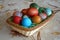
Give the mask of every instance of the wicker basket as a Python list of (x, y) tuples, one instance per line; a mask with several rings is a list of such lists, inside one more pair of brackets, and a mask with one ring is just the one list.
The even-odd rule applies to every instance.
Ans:
[(54, 17), (55, 13), (51, 13), (53, 14), (50, 16), (42, 22), (36, 26), (31, 28), (24, 28), (21, 26), (10, 21), (9, 20), (10, 18), (7, 19), (7, 23), (9, 24), (11, 28), (20, 33), (26, 36), (30, 36), (34, 34), (34, 33), (38, 31), (43, 27)]

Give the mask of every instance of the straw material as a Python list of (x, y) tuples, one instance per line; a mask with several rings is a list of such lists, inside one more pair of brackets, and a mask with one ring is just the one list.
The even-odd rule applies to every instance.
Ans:
[(34, 33), (38, 31), (43, 27), (51, 20), (52, 20), (53, 16), (54, 18), (55, 13), (51, 13), (53, 14), (50, 16), (42, 22), (36, 26), (31, 28), (24, 28), (21, 26), (12, 22), (13, 21), (9, 21), (10, 18), (7, 19), (7, 23), (11, 26), (10, 27), (16, 31), (19, 31), (17, 32), (21, 33), (26, 36), (30, 36), (34, 34)]

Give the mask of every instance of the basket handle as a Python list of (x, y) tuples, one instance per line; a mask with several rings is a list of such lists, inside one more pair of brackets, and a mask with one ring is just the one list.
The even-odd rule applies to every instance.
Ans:
[(60, 11), (60, 10), (53, 10), (53, 11), (55, 14)]
[(48, 3), (48, 5), (59, 9), (55, 10), (54, 8), (53, 12), (56, 13), (60, 11), (60, 7), (53, 5)]

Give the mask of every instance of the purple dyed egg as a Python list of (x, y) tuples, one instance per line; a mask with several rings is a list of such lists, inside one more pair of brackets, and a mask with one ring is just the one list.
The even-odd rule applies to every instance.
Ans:
[(47, 14), (45, 13), (41, 13), (39, 14), (42, 19), (42, 20), (47, 18)]
[(17, 16), (22, 17), (22, 13), (18, 11), (17, 10), (14, 14), (14, 16)]

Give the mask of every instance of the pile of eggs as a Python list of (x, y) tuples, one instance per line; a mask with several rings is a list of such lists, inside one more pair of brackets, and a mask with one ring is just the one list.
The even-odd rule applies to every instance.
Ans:
[(29, 8), (25, 9), (22, 9), (20, 13), (20, 11), (14, 11), (13, 14), (13, 22), (16, 24), (22, 25), (24, 27), (29, 28), (33, 23), (38, 24), (43, 20), (44, 20), (49, 16), (52, 14), (52, 10), (50, 8), (46, 8), (40, 7), (35, 3), (31, 3)]

